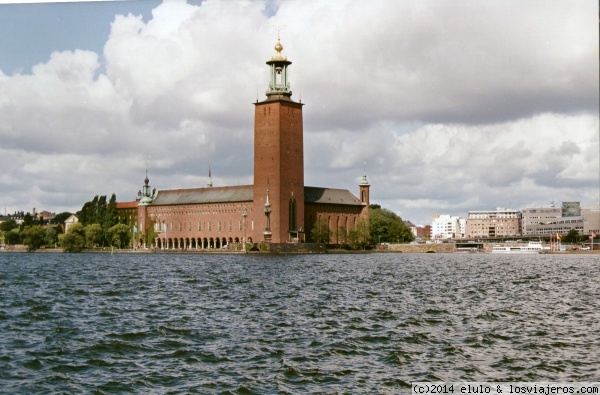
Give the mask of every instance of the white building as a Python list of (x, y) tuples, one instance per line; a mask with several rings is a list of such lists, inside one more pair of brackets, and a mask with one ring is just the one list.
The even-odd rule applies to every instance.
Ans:
[(65, 225), (65, 233), (67, 233), (70, 227), (79, 221), (77, 216), (73, 214), (67, 218), (64, 223)]
[(431, 240), (438, 240), (451, 239), (460, 236), (460, 218), (456, 216), (452, 216), (445, 214), (434, 214), (432, 218), (431, 233)]

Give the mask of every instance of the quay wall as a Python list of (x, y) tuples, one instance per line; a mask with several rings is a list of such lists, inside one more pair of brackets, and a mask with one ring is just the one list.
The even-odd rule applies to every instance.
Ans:
[(391, 252), (414, 253), (452, 253), (455, 249), (455, 245), (451, 243), (438, 243), (434, 244), (390, 244), (378, 247), (378, 251), (385, 252)]

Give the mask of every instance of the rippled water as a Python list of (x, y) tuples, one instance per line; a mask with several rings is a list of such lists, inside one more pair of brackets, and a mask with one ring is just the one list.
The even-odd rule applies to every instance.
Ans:
[(210, 394), (406, 393), (412, 381), (591, 381), (600, 378), (600, 264), (598, 256), (571, 255), (499, 256), (488, 254), (396, 254), (272, 256), (256, 255), (168, 255), (21, 254), (1, 253), (0, 258), (0, 393), (187, 393)]

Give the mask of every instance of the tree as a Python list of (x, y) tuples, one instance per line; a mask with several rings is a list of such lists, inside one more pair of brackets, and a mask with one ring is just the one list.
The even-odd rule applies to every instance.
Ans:
[(364, 249), (369, 243), (369, 224), (365, 218), (361, 218), (356, 224), (355, 228), (356, 234), (356, 246), (355, 248), (359, 247)]
[(408, 226), (404, 223), (400, 217), (388, 209), (383, 208), (373, 209), (370, 210), (370, 223), (369, 227), (372, 243), (391, 242), (409, 242), (414, 240), (414, 235)]
[(335, 233), (336, 240), (338, 244), (343, 244), (347, 243), (347, 239), (348, 235), (347, 229), (343, 226), (341, 226)]
[(154, 241), (158, 235), (155, 231), (154, 229), (155, 223), (156, 222), (150, 219), (149, 218), (146, 228), (146, 233), (144, 238), (144, 236), (140, 236), (140, 240), (141, 240), (145, 241), (146, 245), (146, 246), (151, 247), (154, 242)]
[(23, 222), (21, 226), (22, 228), (22, 230), (26, 227), (33, 225), (33, 217), (30, 213), (26, 213), (23, 219)]
[(45, 235), (44, 240), (46, 245), (55, 246), (56, 243), (58, 239), (58, 232), (54, 227), (48, 226), (45, 231)]
[(102, 227), (98, 224), (96, 223), (85, 226), (85, 237), (88, 247), (94, 247), (98, 245), (102, 242)]
[(80, 223), (86, 226), (93, 224), (99, 224), (102, 230), (101, 235), (101, 240), (97, 243), (102, 245), (111, 244), (111, 241), (108, 232), (110, 228), (118, 223), (118, 216), (116, 195), (113, 193), (108, 204), (106, 200), (106, 195), (96, 196), (90, 202), (86, 202), (77, 214)]
[(13, 229), (17, 228), (18, 226), (15, 220), (14, 219), (10, 219), (1, 223), (0, 224), (0, 231), (7, 232), (11, 231)]
[[(105, 203), (105, 210), (101, 210), (99, 209), (99, 213), (102, 213), (102, 217), (98, 219), (102, 221), (96, 222), (102, 225), (103, 233), (106, 237), (106, 241), (111, 242), (109, 231), (112, 227), (118, 224), (118, 214), (116, 206), (116, 195), (113, 193), (107, 206)], [(103, 196), (105, 202), (106, 197)]]
[[(95, 210), (95, 217), (93, 221), (93, 223), (97, 223), (103, 225), (105, 221), (106, 211), (107, 213), (107, 208), (106, 195), (103, 195), (98, 198)], [(103, 230), (106, 232), (108, 229), (103, 226)]]
[(10, 245), (19, 244), (20, 242), (21, 236), (18, 228), (14, 228), (16, 229), (12, 229), (4, 234), (4, 238), (5, 244)]
[(131, 238), (131, 231), (128, 225), (122, 224), (118, 224), (111, 227), (108, 231), (109, 238), (112, 246), (119, 248), (124, 248), (128, 246), (130, 242)]
[(35, 225), (30, 227), (25, 228), (22, 233), (23, 235), (23, 244), (26, 244), (28, 252), (34, 251), (40, 248), (44, 244), (45, 236), (45, 230), (39, 225)]
[(84, 226), (91, 223), (94, 223), (95, 217), (95, 206), (97, 202), (98, 196), (95, 196), (93, 200), (85, 203), (82, 207), (81, 210), (76, 213), (80, 223), (84, 225)]
[(356, 249), (360, 248), (364, 249), (367, 245), (369, 240), (369, 226), (366, 220), (363, 218), (356, 223), (355, 229), (348, 231), (348, 240), (352, 248)]
[(321, 243), (329, 243), (331, 236), (332, 232), (329, 228), (328, 221), (324, 218), (318, 217), (315, 225), (311, 231), (311, 238), (314, 242)]
[(68, 232), (59, 238), (61, 246), (62, 246), (65, 252), (80, 252), (84, 248), (85, 244), (85, 234), (83, 225), (81, 223), (77, 223), (70, 226)]
[(569, 243), (577, 243), (581, 242), (581, 238), (579, 232), (575, 229), (571, 229), (567, 235), (562, 237), (562, 242)]

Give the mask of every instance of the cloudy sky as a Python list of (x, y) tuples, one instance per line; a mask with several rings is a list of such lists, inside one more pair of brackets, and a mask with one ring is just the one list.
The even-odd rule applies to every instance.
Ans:
[(290, 79), (293, 97), (304, 104), (305, 184), (349, 189), (357, 195), (365, 161), (373, 201), (418, 225), (430, 223), (433, 212), (465, 216), (470, 211), (505, 207), (519, 209), (579, 200), (584, 207), (599, 203), (599, 60), (598, 1), (530, 0), (496, 1), (373, 0), (369, 1), (252, 0), (236, 1), (131, 0), (87, 2), (0, 4), (0, 209), (9, 213), (20, 210), (76, 211), (95, 195), (116, 193), (119, 201), (133, 201), (148, 169), (151, 186), (162, 189), (206, 186), (209, 162), (215, 187), (253, 183), (253, 102), (264, 99), (268, 81), (267, 61), (273, 54), (279, 25), (285, 55), (291, 60)]

